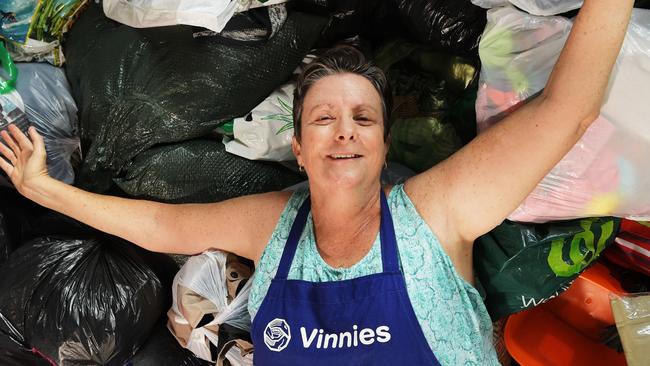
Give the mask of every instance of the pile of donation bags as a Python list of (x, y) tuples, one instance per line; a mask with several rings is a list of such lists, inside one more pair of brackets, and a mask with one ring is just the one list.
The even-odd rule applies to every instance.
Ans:
[[(48, 172), (55, 178), (93, 192), (174, 203), (214, 202), (249, 194), (281, 190), (304, 181), (291, 152), (293, 97), (296, 75), (324, 49), (340, 43), (356, 45), (383, 70), (394, 93), (395, 106), (387, 175), (398, 182), (435, 165), (542, 90), (571, 28), (570, 14), (552, 16), (579, 8), (578, 0), (553, 8), (545, 0), (419, 0), (345, 1), (329, 0), (213, 1), (206, 9), (201, 1), (183, 0), (181, 8), (166, 0), (142, 0), (137, 2), (68, 0), (13, 1), (2, 7), (0, 91), (0, 130), (12, 122), (24, 131), (32, 124), (46, 139)], [(34, 205), (19, 196), (5, 176), (0, 176), (0, 289), (13, 295), (0, 300), (0, 365), (101, 365), (250, 365), (253, 359), (247, 301), (253, 264), (229, 254), (211, 251), (189, 258), (152, 253)], [(611, 92), (600, 117), (576, 146), (504, 223), (475, 242), (475, 270), (489, 311), (495, 321), (543, 303), (565, 291), (584, 270), (604, 256), (647, 275), (650, 271), (635, 225), (650, 218), (650, 177), (644, 164), (650, 145), (642, 116), (647, 114), (647, 64), (650, 60), (650, 13), (637, 9), (610, 84)]]

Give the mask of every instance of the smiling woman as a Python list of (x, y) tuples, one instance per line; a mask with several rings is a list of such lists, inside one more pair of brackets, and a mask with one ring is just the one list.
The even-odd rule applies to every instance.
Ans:
[(472, 252), (473, 240), (498, 225), (573, 146), (598, 113), (611, 70), (622, 43), (632, 7), (633, 0), (586, 0), (576, 19), (571, 34), (543, 93), (479, 136), (447, 160), (395, 187), (382, 187), (379, 178), (387, 150), (391, 102), (384, 75), (353, 48), (333, 48), (304, 71), (295, 95), (293, 151), (309, 177), (310, 190), (266, 193), (209, 204), (171, 205), (92, 194), (54, 180), (47, 175), (43, 139), (31, 128), (27, 137), (14, 126), (2, 135), (0, 166), (23, 195), (45, 206), (154, 251), (192, 254), (216, 247), (257, 261), (248, 310), (254, 319), (252, 330), (256, 365), (395, 365), (490, 365), (498, 363), (492, 343), (490, 318), (473, 283)]
[(382, 119), (385, 123), (384, 127), (384, 138), (387, 139), (389, 134), (393, 100), (392, 93), (383, 71), (379, 68), (366, 61), (364, 55), (352, 46), (341, 46), (327, 52), (320, 58), (315, 60), (308, 65), (297, 80), (294, 96), (293, 123), (295, 134), (299, 140), (301, 136), (301, 123), (303, 110), (305, 109), (303, 102), (308, 92), (317, 81), (327, 76), (347, 73), (360, 76), (369, 81), (380, 96)]

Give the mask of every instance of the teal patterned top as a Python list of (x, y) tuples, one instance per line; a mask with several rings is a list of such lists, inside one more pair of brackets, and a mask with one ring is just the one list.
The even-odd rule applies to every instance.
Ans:
[[(390, 192), (388, 202), (393, 218), (400, 259), (400, 265), (405, 277), (407, 291), (412, 305), (428, 343), (442, 365), (499, 365), (492, 341), (492, 324), (481, 297), (477, 290), (458, 275), (450, 259), (429, 227), (418, 213), (401, 185), (396, 185)], [(312, 217), (310, 213), (287, 278), (316, 282), (345, 280), (382, 272), (380, 239), (378, 235), (371, 249), (363, 259), (350, 268), (333, 268), (322, 259), (315, 245)], [(257, 267), (253, 280), (248, 306), (251, 318), (255, 316), (266, 294), (277, 269), (292, 224), (298, 209), (308, 194), (308, 190), (299, 190), (292, 195), (285, 208)]]

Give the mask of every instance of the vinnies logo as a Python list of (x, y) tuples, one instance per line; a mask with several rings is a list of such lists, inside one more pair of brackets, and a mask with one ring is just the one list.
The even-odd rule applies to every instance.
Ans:
[(268, 323), (265, 329), (264, 334), (264, 341), (267, 347), (272, 351), (279, 352), (285, 349), (288, 345), (291, 338), (291, 334), (290, 327), (284, 319), (276, 318)]
[[(304, 327), (300, 327), (300, 333), (303, 348), (329, 349), (354, 348), (361, 346), (369, 346), (376, 342), (379, 343), (388, 343), (391, 339), (390, 328), (384, 325), (376, 328), (377, 329), (367, 328), (359, 329), (357, 325), (353, 325), (351, 331), (347, 331), (338, 333), (327, 333), (322, 329), (312, 329), (309, 331)], [(288, 345), (291, 338), (291, 331), (289, 325), (284, 319), (276, 318), (268, 323), (264, 332), (264, 342), (270, 350), (277, 352), (284, 350)]]

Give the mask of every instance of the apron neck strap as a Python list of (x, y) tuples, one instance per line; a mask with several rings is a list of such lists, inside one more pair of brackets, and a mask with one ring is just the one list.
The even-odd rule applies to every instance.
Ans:
[(383, 270), (385, 272), (399, 272), (398, 255), (396, 237), (392, 217), (384, 191), (381, 188), (380, 192), (381, 210), (380, 233), (380, 238), (382, 258)]
[[(397, 246), (392, 217), (389, 208), (386, 197), (382, 189), (380, 193), (381, 214), (380, 229), (380, 237), (383, 272), (395, 272), (399, 271), (397, 251)], [(306, 224), (311, 205), (310, 197), (308, 196), (304, 201), (300, 207), (295, 218), (285, 245), (278, 269), (276, 273), (275, 279), (286, 280), (295, 254), (300, 237)]]
[(311, 205), (310, 196), (307, 196), (298, 211), (291, 228), (283, 253), (275, 278), (277, 279), (286, 280), (288, 275), (293, 258), (301, 235), (305, 226)]

